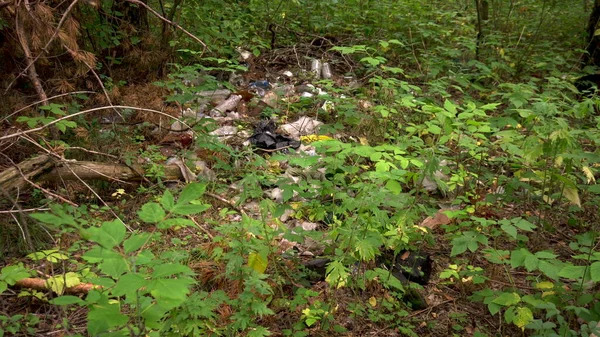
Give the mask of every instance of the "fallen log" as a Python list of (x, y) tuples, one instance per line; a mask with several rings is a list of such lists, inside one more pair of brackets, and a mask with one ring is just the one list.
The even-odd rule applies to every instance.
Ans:
[[(13, 194), (17, 191), (22, 191), (31, 187), (32, 183), (53, 182), (67, 180), (98, 180), (128, 182), (135, 182), (144, 180), (146, 172), (143, 166), (139, 165), (128, 166), (123, 164), (86, 161), (59, 161), (46, 155), (40, 156), (26, 160), (0, 173), (0, 188), (8, 193)], [(189, 175), (187, 171), (185, 177), (181, 165), (164, 165), (162, 179), (165, 180), (189, 180)]]
[(25, 160), (13, 167), (7, 169), (0, 173), (0, 189), (8, 192), (19, 191), (25, 189), (29, 186), (28, 180), (31, 181), (36, 180), (36, 177), (51, 169), (55, 165), (50, 156), (46, 155), (42, 155), (37, 157)]
[[(39, 181), (79, 180), (78, 178), (84, 180), (104, 180), (139, 181), (143, 180), (145, 173), (144, 168), (138, 165), (131, 166), (131, 167), (121, 164), (86, 161), (70, 161), (62, 163), (47, 173), (39, 177)], [(162, 180), (181, 180), (183, 177), (180, 167), (176, 165), (164, 165)]]
[[(50, 290), (51, 288), (48, 284), (47, 280), (40, 278), (25, 278), (15, 282), (15, 286), (22, 288), (31, 289), (41, 291)], [(70, 294), (74, 295), (81, 294), (87, 294), (90, 290), (94, 289), (98, 289), (102, 287), (89, 283), (82, 283), (75, 286), (64, 288), (64, 294)]]

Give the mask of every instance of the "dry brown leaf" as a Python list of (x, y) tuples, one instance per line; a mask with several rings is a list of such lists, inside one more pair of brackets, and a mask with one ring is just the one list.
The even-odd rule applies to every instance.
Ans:
[(441, 208), (434, 216), (430, 216), (425, 219), (421, 224), (422, 227), (427, 227), (425, 228), (433, 229), (432, 230), (441, 225), (446, 225), (452, 222), (451, 221), (451, 220), (444, 212), (451, 209), (443, 208)]

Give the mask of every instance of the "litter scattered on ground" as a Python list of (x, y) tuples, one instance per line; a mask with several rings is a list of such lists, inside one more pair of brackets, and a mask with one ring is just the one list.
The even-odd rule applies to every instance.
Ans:
[(249, 140), (252, 145), (257, 148), (270, 151), (281, 150), (289, 148), (297, 149), (301, 145), (300, 141), (276, 133), (277, 126), (273, 120), (261, 120), (258, 124), (252, 136), (250, 136)]

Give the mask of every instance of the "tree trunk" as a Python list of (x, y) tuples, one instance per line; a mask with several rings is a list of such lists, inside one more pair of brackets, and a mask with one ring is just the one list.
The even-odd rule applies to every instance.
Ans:
[(583, 61), (585, 65), (600, 65), (600, 50), (599, 52), (600, 38), (594, 35), (600, 18), (600, 0), (594, 0), (594, 6), (590, 15), (587, 28), (587, 45), (586, 49), (587, 53), (583, 56)]

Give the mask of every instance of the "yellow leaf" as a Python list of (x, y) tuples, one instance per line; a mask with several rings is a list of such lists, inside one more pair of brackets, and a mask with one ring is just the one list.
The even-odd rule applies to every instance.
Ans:
[(249, 266), (256, 271), (261, 274), (264, 273), (267, 267), (268, 261), (266, 255), (267, 254), (258, 253), (254, 252), (249, 254), (248, 259), (248, 266)]
[(581, 207), (581, 204), (577, 189), (575, 186), (565, 186), (563, 194), (572, 204)]
[(594, 32), (594, 36), (596, 36), (600, 35), (600, 29), (598, 29)]
[(377, 303), (377, 299), (374, 297), (370, 297), (369, 299), (369, 303), (372, 307), (376, 307)]
[(553, 283), (548, 281), (543, 281), (545, 282), (540, 282), (535, 284), (535, 288), (540, 289), (550, 289), (554, 288), (554, 284)]
[(584, 166), (583, 168), (582, 166), (582, 170), (585, 175), (587, 179), (587, 183), (590, 184), (593, 182), (596, 182), (593, 171), (592, 171), (590, 167), (586, 166)]

